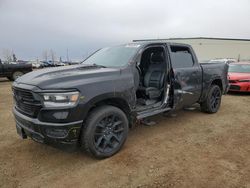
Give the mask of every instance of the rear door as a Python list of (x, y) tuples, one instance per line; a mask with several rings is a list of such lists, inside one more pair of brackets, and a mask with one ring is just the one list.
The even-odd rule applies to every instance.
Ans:
[(169, 48), (171, 60), (171, 64), (173, 69), (174, 79), (173, 77), (174, 87), (174, 104), (175, 108), (182, 108), (188, 106), (189, 106), (195, 103), (199, 100), (202, 90), (202, 70), (199, 64), (198, 63), (195, 55), (193, 55), (193, 51), (191, 47), (184, 45), (170, 45)]

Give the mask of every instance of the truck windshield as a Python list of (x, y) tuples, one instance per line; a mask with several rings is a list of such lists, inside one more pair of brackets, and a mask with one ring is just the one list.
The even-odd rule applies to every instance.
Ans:
[(91, 64), (98, 65), (106, 67), (120, 67), (125, 65), (128, 64), (130, 59), (131, 59), (138, 49), (139, 45), (131, 44), (132, 45), (128, 44), (126, 45), (111, 47), (104, 48), (99, 50), (82, 62), (84, 64)]
[(232, 63), (229, 67), (229, 71), (228, 69), (229, 72), (242, 73), (250, 73), (250, 64), (248, 65), (249, 64), (244, 64), (232, 65)]

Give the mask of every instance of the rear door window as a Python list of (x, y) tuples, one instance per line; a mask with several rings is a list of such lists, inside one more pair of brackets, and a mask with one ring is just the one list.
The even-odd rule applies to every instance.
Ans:
[(194, 60), (191, 53), (189, 48), (188, 47), (178, 46), (170, 46), (171, 50), (172, 66), (174, 68), (183, 68), (192, 67), (194, 64)]

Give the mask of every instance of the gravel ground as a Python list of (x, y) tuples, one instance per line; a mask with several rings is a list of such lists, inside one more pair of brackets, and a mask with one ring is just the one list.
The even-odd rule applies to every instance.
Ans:
[(20, 139), (15, 130), (15, 124), (12, 113), (12, 105), (11, 82), (0, 78), (0, 187), (117, 187), (221, 187), (246, 187), (250, 188), (250, 94), (230, 94), (223, 97), (221, 108), (218, 113), (211, 115), (200, 112), (198, 106), (192, 110), (188, 110), (178, 111), (177, 116), (169, 117), (165, 117), (161, 115), (153, 117), (158, 124), (150, 127), (139, 125), (130, 130), (129, 136), (122, 150), (116, 155), (111, 158), (103, 160), (97, 160), (90, 157), (78, 149), (62, 149), (40, 144), (28, 139), (24, 140)]

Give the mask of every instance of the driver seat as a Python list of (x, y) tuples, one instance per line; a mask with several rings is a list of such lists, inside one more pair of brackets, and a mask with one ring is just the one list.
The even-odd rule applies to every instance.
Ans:
[(152, 99), (156, 99), (160, 97), (163, 89), (164, 83), (165, 73), (166, 71), (165, 70), (164, 57), (163, 52), (155, 52), (151, 55), (150, 64), (146, 73), (145, 74), (143, 84), (145, 85), (138, 90), (140, 90), (144, 93), (143, 94), (147, 96), (147, 98)]

